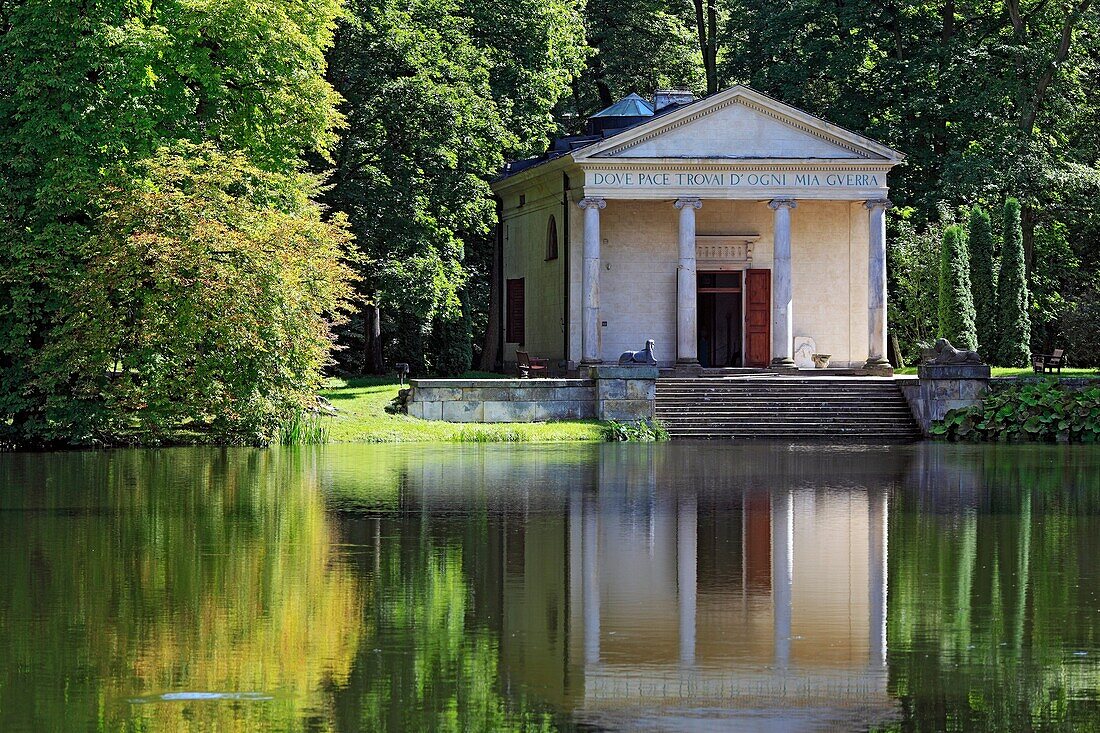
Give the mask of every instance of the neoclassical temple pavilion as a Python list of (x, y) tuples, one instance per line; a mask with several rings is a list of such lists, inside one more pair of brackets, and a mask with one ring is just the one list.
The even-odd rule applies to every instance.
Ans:
[(516, 350), (576, 366), (609, 362), (653, 339), (661, 366), (701, 367), (795, 367), (795, 338), (812, 339), (815, 352), (832, 355), (832, 366), (889, 371), (886, 352), (885, 210), (889, 207), (887, 173), (905, 157), (900, 152), (782, 103), (743, 85), (697, 101), (683, 92), (658, 92), (651, 101), (633, 94), (590, 118), (584, 135), (557, 140), (547, 155), (510, 164), (493, 186), (501, 204), (500, 329), (504, 361), (514, 360)]

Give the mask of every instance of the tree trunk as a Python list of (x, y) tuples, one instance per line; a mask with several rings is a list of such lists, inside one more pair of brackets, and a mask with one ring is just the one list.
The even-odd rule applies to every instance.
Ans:
[(367, 303), (364, 310), (364, 353), (363, 374), (382, 374), (384, 369), (381, 334), (380, 310), (376, 303)]
[(705, 0), (706, 8), (703, 0), (693, 0), (695, 15), (697, 35), (707, 83), (707, 95), (713, 94), (718, 91), (718, 80), (716, 64), (717, 50), (717, 0)]
[(718, 90), (717, 57), (717, 0), (708, 0), (708, 33), (707, 46), (709, 57), (709, 64), (707, 67), (707, 82), (708, 94), (715, 94)]

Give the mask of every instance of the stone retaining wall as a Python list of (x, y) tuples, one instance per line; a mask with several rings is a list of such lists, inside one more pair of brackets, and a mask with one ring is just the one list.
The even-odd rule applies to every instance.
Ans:
[(409, 416), (425, 419), (458, 422), (534, 422), (569, 419), (633, 420), (654, 417), (656, 368), (636, 367), (600, 367), (591, 368), (584, 379), (453, 379), (411, 380), (407, 406)]

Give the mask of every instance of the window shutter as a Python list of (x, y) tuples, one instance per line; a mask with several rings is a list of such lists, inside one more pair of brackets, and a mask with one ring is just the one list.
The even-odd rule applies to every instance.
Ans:
[(508, 318), (507, 329), (507, 342), (521, 344), (525, 341), (525, 313), (524, 278), (508, 279), (507, 284), (507, 314)]

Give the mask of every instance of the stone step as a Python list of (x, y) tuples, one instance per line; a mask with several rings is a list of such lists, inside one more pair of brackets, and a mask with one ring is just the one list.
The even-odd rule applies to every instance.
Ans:
[(722, 389), (676, 390), (662, 390), (658, 389), (655, 393), (659, 396), (671, 396), (675, 395), (696, 397), (701, 396), (718, 396), (725, 395), (743, 398), (758, 396), (771, 398), (782, 397), (802, 398), (857, 397), (871, 397), (878, 396), (897, 397), (901, 395), (896, 391), (808, 391), (786, 390), (726, 390)]
[(791, 420), (769, 420), (765, 419), (727, 420), (662, 420), (661, 424), (669, 429), (693, 428), (708, 429), (728, 428), (732, 429), (769, 428), (785, 428), (809, 430), (815, 428), (846, 428), (874, 430), (881, 428), (897, 428), (908, 429), (912, 426), (909, 420), (894, 419), (878, 420), (868, 426), (866, 419), (808, 420), (796, 423)]
[(898, 389), (859, 388), (816, 389), (812, 388), (763, 386), (759, 387), (707, 386), (692, 387), (688, 386), (667, 387), (658, 385), (656, 389), (657, 394), (668, 393), (719, 393), (742, 394), (896, 394)]
[(909, 431), (894, 434), (882, 433), (852, 433), (841, 435), (834, 433), (814, 433), (808, 430), (801, 433), (760, 433), (756, 431), (752, 433), (700, 433), (696, 434), (674, 433), (670, 429), (669, 437), (678, 440), (788, 440), (792, 441), (815, 440), (835, 440), (845, 442), (856, 440), (860, 442), (908, 442), (914, 439), (914, 435)]
[(874, 402), (869, 400), (852, 402), (847, 402), (816, 400), (801, 402), (784, 401), (766, 402), (761, 401), (745, 402), (733, 400), (657, 400), (657, 406), (668, 408), (695, 407), (702, 409), (716, 409), (722, 407), (743, 407), (747, 409), (811, 409), (817, 407), (832, 409), (843, 409), (847, 407), (853, 407), (859, 409), (897, 407), (910, 408), (905, 402), (886, 401), (886, 400)]
[(794, 401), (803, 400), (905, 400), (900, 394), (887, 392), (854, 392), (842, 394), (827, 392), (724, 392), (717, 389), (697, 392), (657, 392), (657, 396), (668, 398), (678, 397), (682, 400), (709, 400), (726, 397), (730, 400), (790, 400)]
[(656, 415), (673, 438), (816, 440), (823, 439), (870, 441), (877, 440), (892, 441), (919, 438), (919, 430), (897, 383), (891, 380), (865, 381), (859, 379), (815, 378), (808, 379), (759, 377), (730, 379), (704, 377), (696, 379), (665, 378), (658, 380), (656, 390)]
[[(867, 425), (869, 415), (857, 413), (808, 415), (766, 415), (745, 413), (739, 414), (717, 414), (707, 413), (703, 415), (661, 415), (657, 417), (665, 425), (716, 425), (720, 423), (727, 423), (731, 425), (746, 425), (756, 423), (781, 423), (785, 425), (817, 425), (837, 423), (845, 423), (853, 425)], [(898, 423), (909, 425), (912, 421), (912, 416), (899, 413), (892, 413), (888, 415), (875, 415), (870, 425), (880, 425)]]
[[(774, 414), (780, 412), (795, 414), (822, 412), (827, 413), (849, 412), (866, 413), (869, 406), (867, 403), (770, 403), (762, 405), (737, 402), (717, 402), (697, 403), (685, 402), (681, 403), (659, 402), (657, 407), (671, 413), (689, 413), (694, 412), (712, 414), (717, 412), (768, 413)], [(901, 412), (909, 416), (909, 404), (893, 402), (869, 405), (883, 412)]]

